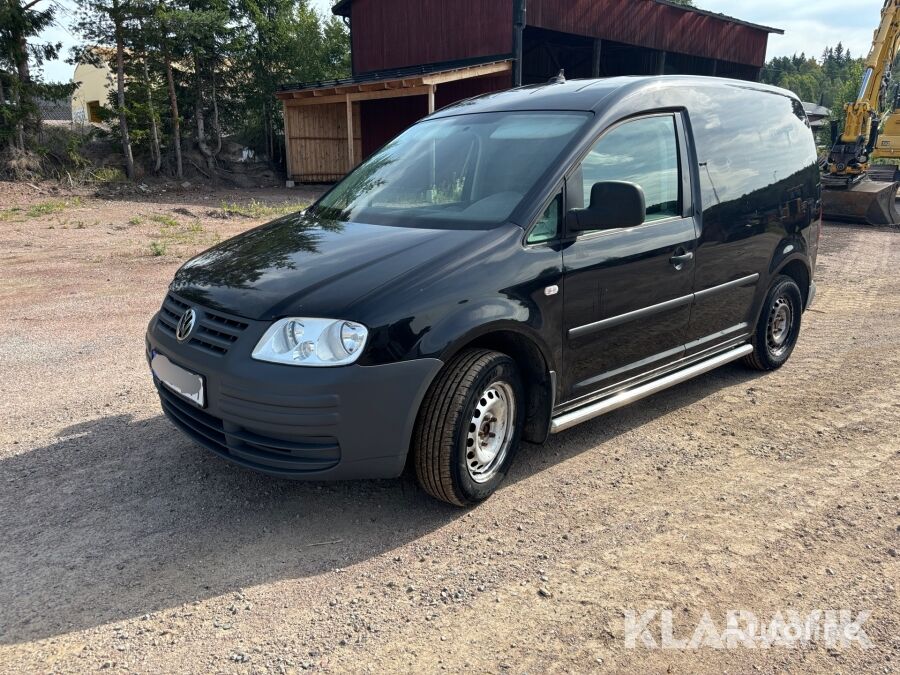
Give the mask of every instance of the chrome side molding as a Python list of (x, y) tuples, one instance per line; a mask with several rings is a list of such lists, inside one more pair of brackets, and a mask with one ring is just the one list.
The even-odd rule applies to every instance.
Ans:
[(692, 293), (660, 303), (635, 310), (571, 329), (568, 332), (569, 338), (576, 338), (588, 334), (606, 329), (672, 309), (678, 308), (691, 303), (695, 297)]
[(694, 292), (694, 299), (699, 300), (723, 291), (729, 290), (757, 283), (760, 277), (759, 272), (754, 274), (744, 277), (709, 288)]
[(684, 306), (697, 300), (701, 300), (721, 292), (757, 283), (760, 277), (759, 272), (737, 279), (690, 294), (645, 307), (623, 314), (617, 315), (584, 325), (569, 329), (568, 336), (571, 340), (587, 334), (603, 330), (658, 313)]
[(558, 433), (590, 419), (607, 413), (705, 373), (750, 354), (753, 350), (752, 345), (746, 344), (727, 351), (695, 364), (634, 388), (623, 391), (596, 402), (553, 418), (551, 424), (551, 433)]

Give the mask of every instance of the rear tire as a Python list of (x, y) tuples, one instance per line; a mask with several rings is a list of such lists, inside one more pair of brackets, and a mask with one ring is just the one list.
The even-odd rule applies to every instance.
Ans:
[(744, 359), (744, 364), (753, 369), (763, 371), (771, 371), (779, 368), (787, 362), (797, 342), (800, 330), (803, 307), (802, 294), (796, 282), (790, 277), (781, 274), (774, 281), (766, 297), (751, 343), (755, 350)]
[(463, 507), (483, 501), (493, 493), (504, 479), (519, 445), (526, 407), (523, 385), (515, 362), (503, 353), (480, 349), (468, 349), (453, 358), (441, 371), (425, 397), (416, 422), (412, 450), (417, 479), (422, 488), (431, 496), (454, 505)]

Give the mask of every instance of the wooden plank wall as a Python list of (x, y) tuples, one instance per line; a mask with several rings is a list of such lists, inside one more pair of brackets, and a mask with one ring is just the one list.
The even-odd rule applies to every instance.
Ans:
[(354, 74), (461, 59), (508, 54), (512, 52), (512, 0), (355, 0), (352, 5), (353, 70)]
[[(288, 157), (291, 179), (300, 182), (336, 182), (352, 169), (349, 162), (346, 106), (343, 102), (334, 104), (287, 105), (285, 111), (286, 134), (288, 138)], [(353, 103), (353, 131), (355, 164), (362, 160), (362, 135), (359, 103)]]
[(532, 26), (590, 37), (598, 37), (637, 46), (727, 61), (759, 67), (764, 64), (768, 35), (765, 31), (646, 0), (527, 0), (527, 24)]

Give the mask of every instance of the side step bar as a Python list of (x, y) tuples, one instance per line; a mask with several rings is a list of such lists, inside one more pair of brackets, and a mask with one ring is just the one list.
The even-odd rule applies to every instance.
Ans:
[(753, 350), (752, 345), (746, 344), (682, 369), (637, 387), (626, 390), (586, 406), (553, 418), (551, 424), (551, 433), (561, 432), (588, 420), (610, 412), (710, 371), (750, 354)]

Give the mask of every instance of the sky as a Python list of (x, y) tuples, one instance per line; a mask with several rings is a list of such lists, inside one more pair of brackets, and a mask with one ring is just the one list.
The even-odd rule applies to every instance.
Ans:
[[(785, 36), (770, 35), (767, 58), (804, 52), (818, 58), (826, 46), (835, 46), (839, 40), (856, 56), (864, 56), (868, 54), (873, 32), (879, 23), (883, 0), (817, 0), (813, 2), (797, 0), (695, 0), (695, 5), (701, 8), (784, 30)], [(43, 40), (63, 42), (63, 59), (45, 65), (45, 78), (51, 81), (71, 81), (73, 67), (65, 63), (69, 48), (79, 41), (70, 31), (70, 25), (77, 2), (73, 0), (53, 0), (59, 7), (57, 26), (44, 32)], [(330, 8), (333, 0), (312, 0), (313, 5), (325, 12)]]

